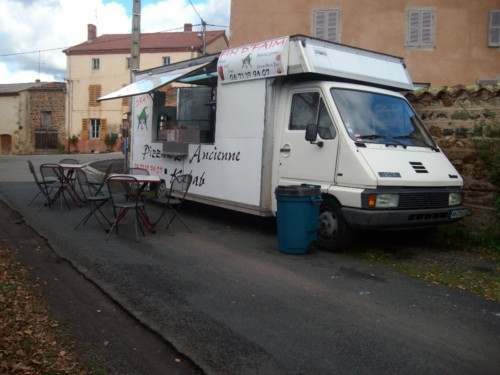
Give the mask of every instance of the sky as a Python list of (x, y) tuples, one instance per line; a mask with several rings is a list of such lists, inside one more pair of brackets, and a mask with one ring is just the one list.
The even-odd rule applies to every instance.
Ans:
[[(107, 33), (129, 33), (131, 25), (132, 0), (0, 0), (0, 83), (33, 82), (36, 78), (45, 81), (64, 80), (66, 56), (61, 49), (86, 41), (87, 36), (87, 23), (97, 24), (98, 36)], [(187, 0), (142, 0), (141, 19), (141, 32), (164, 31), (182, 27), (184, 23), (200, 24), (199, 19)], [(224, 26), (229, 26), (230, 0), (192, 0), (198, 11), (207, 23)], [(57, 50), (25, 54), (9, 55), (15, 53), (57, 48)]]

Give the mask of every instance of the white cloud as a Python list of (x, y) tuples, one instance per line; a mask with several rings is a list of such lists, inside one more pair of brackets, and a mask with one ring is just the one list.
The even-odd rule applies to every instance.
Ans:
[[(141, 21), (141, 29), (146, 32), (152, 32), (168, 30), (181, 26), (185, 23), (200, 24), (200, 20), (187, 0), (163, 0), (156, 3), (144, 6), (142, 10)], [(205, 2), (195, 4), (196, 8), (200, 14), (207, 23), (225, 26), (229, 25), (229, 16), (230, 0), (206, 0)]]
[[(34, 1), (0, 0), (0, 55), (10, 53), (71, 46), (85, 41), (87, 37), (87, 23), (96, 23), (98, 35), (106, 33), (130, 33), (131, 21), (124, 6), (118, 2), (108, 2), (104, 5), (103, 0), (38, 0)], [(160, 0), (155, 3), (142, 6), (141, 27), (143, 32), (162, 31), (182, 26), (186, 22), (198, 24), (199, 20), (187, 0)], [(18, 77), (27, 77), (34, 72), (38, 75), (39, 55), (34, 54), (0, 57), (4, 68), (0, 70), (0, 83), (12, 80), (12, 74), (19, 73)], [(230, 0), (206, 0), (195, 5), (206, 22), (221, 25), (228, 25)], [(40, 70), (50, 76), (63, 79), (66, 62), (66, 57), (62, 51), (52, 51), (40, 53)]]
[(46, 82), (56, 81), (56, 77), (53, 75), (44, 73), (40, 73), (40, 74), (36, 71), (30, 70), (26, 70), (10, 71), (8, 67), (5, 63), (0, 63), (0, 83), (12, 83), (29, 82), (33, 82), (37, 79)]

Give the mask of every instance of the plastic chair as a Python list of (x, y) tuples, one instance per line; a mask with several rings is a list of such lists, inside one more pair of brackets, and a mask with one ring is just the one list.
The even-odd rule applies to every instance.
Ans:
[(155, 227), (160, 222), (167, 212), (167, 211), (172, 209), (173, 213), (166, 226), (167, 231), (176, 218), (183, 224), (190, 233), (192, 232), (179, 213), (179, 211), (183, 204), (192, 182), (193, 178), (191, 174), (182, 174), (184, 175), (173, 176), (171, 182), (170, 189), (166, 189), (162, 195), (160, 192), (160, 196), (157, 201), (164, 204), (164, 207), (162, 212), (154, 224)]
[(28, 207), (32, 205), (35, 200), (41, 195), (45, 197), (46, 201), (46, 205), (50, 206), (51, 202), (51, 198), (50, 195), (52, 191), (59, 179), (54, 177), (55, 178), (48, 178), (44, 180), (39, 178), (36, 173), (35, 169), (32, 162), (28, 160), (29, 169), (34, 179), (34, 181), (38, 188), (38, 192), (31, 200), (28, 205)]
[(118, 175), (109, 177), (107, 180), (108, 193), (112, 204), (114, 216), (114, 221), (109, 229), (107, 241), (114, 229), (118, 234), (118, 228), (119, 224), (127, 215), (130, 210), (135, 210), (135, 217), (134, 224), (136, 241), (138, 241), (138, 226), (144, 236), (145, 234), (144, 229), (141, 221), (141, 217), (144, 213), (143, 208), (144, 210), (145, 205), (141, 197), (141, 189), (139, 181), (135, 177), (129, 176)]

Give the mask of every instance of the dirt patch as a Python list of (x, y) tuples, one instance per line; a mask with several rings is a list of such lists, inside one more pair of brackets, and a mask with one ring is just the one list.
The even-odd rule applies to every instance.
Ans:
[[(68, 357), (70, 352), (76, 355), (88, 374), (95, 375), (177, 374), (182, 375), (203, 373), (200, 369), (163, 339), (138, 322), (125, 310), (79, 273), (67, 262), (59, 257), (50, 247), (47, 242), (28, 226), (20, 215), (0, 202), (0, 248), (7, 249), (8, 258), (16, 269), (20, 269), (23, 277), (16, 282), (14, 290), (19, 286), (29, 289), (29, 285), (34, 286), (31, 290), (37, 293), (37, 301), (32, 310), (39, 311), (43, 305), (43, 311), (51, 329), (57, 330), (58, 338), (49, 342), (61, 343), (61, 347), (55, 347), (55, 355), (49, 353), (48, 358), (56, 359), (63, 351), (62, 360)], [(29, 315), (22, 315), (26, 311), (22, 310), (17, 314), (11, 313), (5, 318), (14, 320), (2, 321), (0, 327), (0, 374), (79, 374), (79, 368), (69, 369), (53, 369), (37, 368), (33, 370), (6, 370), (1, 367), (7, 353), (4, 349), (4, 324), (9, 327), (18, 322), (24, 326), (14, 329), (14, 333), (23, 336), (23, 330), (30, 329), (32, 334), (38, 331), (28, 328), (30, 324), (38, 326), (38, 319)], [(3, 289), (12, 292), (11, 282), (2, 283), (0, 278), (0, 296)], [(3, 316), (5, 301), (0, 300), (0, 320)], [(21, 295), (21, 302), (26, 304), (31, 300)], [(31, 359), (29, 353), (25, 352), (27, 361)], [(4, 298), (12, 299), (10, 295)], [(17, 349), (12, 352), (16, 355)]]
[(45, 304), (35, 290), (37, 285), (31, 285), (26, 278), (26, 271), (19, 263), (15, 262), (9, 250), (0, 244), (0, 372), (11, 374), (88, 374), (72, 351), (72, 345), (62, 339), (61, 334), (57, 329), (59, 325), (56, 321), (50, 319)]

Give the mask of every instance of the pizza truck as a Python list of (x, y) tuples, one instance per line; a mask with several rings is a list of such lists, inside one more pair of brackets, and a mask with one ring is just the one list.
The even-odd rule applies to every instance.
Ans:
[(320, 186), (323, 198), (321, 209), (319, 238), (325, 244), (334, 246), (342, 242), (353, 228), (408, 228), (433, 226), (458, 220), (468, 213), (462, 205), (463, 179), (426, 130), (420, 118), (402, 93), (413, 89), (413, 84), (402, 58), (300, 35), (282, 37), (228, 49), (216, 54), (134, 73), (133, 83), (100, 98), (106, 100), (128, 97), (132, 98), (129, 165), (144, 168), (161, 177), (168, 186), (172, 176), (188, 173), (194, 177), (186, 199), (257, 215), (271, 216), (276, 214), (275, 188), (279, 185), (307, 184)]

